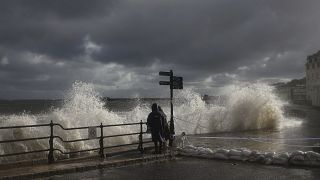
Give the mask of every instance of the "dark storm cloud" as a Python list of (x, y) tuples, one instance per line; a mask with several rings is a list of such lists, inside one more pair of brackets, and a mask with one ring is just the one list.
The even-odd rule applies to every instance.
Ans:
[(253, 60), (275, 53), (289, 51), (296, 51), (308, 45), (310, 38), (315, 38), (311, 35), (317, 35), (318, 25), (314, 23), (318, 14), (315, 8), (315, 1), (302, 4), (304, 3), (290, 1), (290, 4), (279, 3), (279, 7), (272, 1), (178, 1), (171, 3), (162, 1), (157, 3), (127, 3), (120, 8), (113, 16), (108, 19), (110, 26), (106, 26), (105, 31), (101, 37), (94, 38), (104, 45), (103, 51), (98, 55), (101, 61), (106, 61), (113, 59), (119, 62), (126, 63), (132, 61), (132, 63), (147, 62), (152, 58), (157, 57), (167, 64), (167, 62), (174, 63), (187, 68), (200, 68), (205, 70), (220, 71), (233, 70), (248, 60), (248, 64)]
[(12, 0), (0, 2), (0, 82), (1, 86), (0, 97), (46, 97), (46, 91), (49, 97), (60, 96), (59, 92), (69, 88), (76, 79), (95, 83), (108, 95), (121, 96), (121, 91), (126, 97), (132, 89), (135, 93), (149, 94), (148, 89), (156, 92), (158, 78), (156, 73), (160, 70), (173, 69), (180, 75), (184, 76), (187, 86), (201, 88), (215, 87), (227, 84), (235, 80), (252, 81), (271, 78), (278, 79), (303, 77), (304, 64), (306, 56), (320, 49), (319, 35), (320, 27), (318, 20), (320, 13), (318, 9), (320, 2), (316, 0), (301, 1), (297, 0), (243, 0), (239, 1), (231, 0), (174, 0), (152, 1), (142, 0), (132, 1), (70, 0), (66, 1), (58, 0)]
[(96, 20), (104, 16), (107, 16), (113, 6), (114, 1), (104, 1), (94, 0), (89, 2), (85, 0), (76, 0), (64, 1), (60, 0), (56, 1), (46, 0), (19, 0), (21, 1), (15, 0), (11, 1), (0, 1), (0, 8), (1, 13), (0, 20), (1, 24), (0, 33), (0, 39), (1, 45), (20, 50), (25, 50), (40, 53), (48, 54), (55, 57), (62, 58), (70, 58), (77, 55), (83, 51), (81, 44), (84, 36), (92, 31), (90, 30), (96, 28)]

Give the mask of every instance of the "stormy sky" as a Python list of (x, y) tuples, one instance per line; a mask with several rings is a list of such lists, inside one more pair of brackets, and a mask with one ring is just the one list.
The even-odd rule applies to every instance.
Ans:
[(61, 98), (76, 80), (92, 83), (103, 96), (116, 97), (159, 97), (167, 93), (167, 87), (157, 85), (158, 81), (167, 79), (158, 77), (158, 72), (173, 69), (176, 74), (184, 77), (186, 87), (192, 88), (202, 93), (214, 92), (214, 89), (234, 83), (247, 82), (272, 82), (283, 81), (304, 76), (304, 64), (307, 56), (320, 50), (320, 19), (320, 0), (163, 0), (159, 1), (141, 0), (33, 0), (8, 0), (0, 2), (0, 99)]

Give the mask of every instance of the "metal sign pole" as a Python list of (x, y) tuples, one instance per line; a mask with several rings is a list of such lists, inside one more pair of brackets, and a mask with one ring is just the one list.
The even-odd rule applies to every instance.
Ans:
[(175, 131), (174, 125), (173, 110), (173, 89), (183, 89), (183, 79), (184, 78), (180, 77), (173, 76), (173, 72), (171, 69), (170, 72), (168, 72), (160, 71), (159, 74), (161, 76), (168, 76), (170, 77), (170, 81), (159, 81), (159, 84), (162, 85), (170, 85), (170, 103), (171, 109), (170, 126), (170, 134), (169, 145), (171, 148), (173, 143)]
[(172, 147), (173, 139), (175, 133), (174, 128), (173, 110), (173, 72), (174, 71), (170, 70), (170, 98), (171, 110), (170, 125), (170, 136), (171, 134), (169, 141), (169, 146)]

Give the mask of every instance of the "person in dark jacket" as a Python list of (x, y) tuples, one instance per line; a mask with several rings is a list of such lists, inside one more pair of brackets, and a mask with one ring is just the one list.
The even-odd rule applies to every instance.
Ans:
[(164, 117), (163, 122), (164, 127), (165, 139), (166, 141), (170, 139), (170, 133), (169, 126), (167, 121), (167, 117), (163, 110), (162, 110), (161, 106), (158, 106), (158, 109), (159, 111), (163, 116)]
[(155, 152), (157, 153), (161, 153), (162, 147), (165, 141), (164, 124), (163, 126), (164, 119), (163, 114), (160, 113), (158, 109), (158, 105), (155, 103), (153, 104), (152, 105), (152, 111), (148, 116), (147, 120), (147, 124), (151, 131), (152, 139), (153, 143), (154, 141), (155, 148)]

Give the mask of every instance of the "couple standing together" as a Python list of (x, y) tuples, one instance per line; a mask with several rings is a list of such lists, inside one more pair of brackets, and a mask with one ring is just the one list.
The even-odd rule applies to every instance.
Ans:
[(152, 112), (148, 115), (147, 122), (148, 129), (150, 129), (151, 130), (152, 140), (154, 142), (155, 148), (155, 153), (161, 153), (166, 147), (166, 142), (170, 137), (169, 127), (167, 122), (165, 113), (163, 111), (160, 106), (159, 106), (155, 103), (153, 104), (152, 105)]

